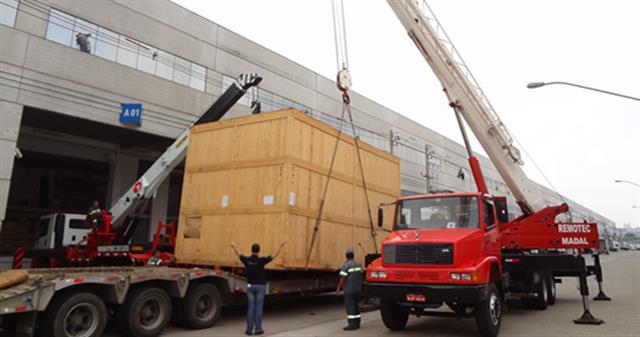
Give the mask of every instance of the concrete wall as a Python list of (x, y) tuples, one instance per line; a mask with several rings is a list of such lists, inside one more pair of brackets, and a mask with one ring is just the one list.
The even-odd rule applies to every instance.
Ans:
[[(223, 90), (221, 85), (224, 76), (234, 77), (241, 73), (256, 72), (263, 76), (262, 88), (264, 96), (279, 100), (286, 98), (287, 102), (268, 104), (277, 109), (289, 104), (308, 108), (313, 116), (338, 116), (342, 108), (333, 81), (167, 0), (150, 1), (98, 0), (87, 1), (50, 0), (37, 2), (37, 9), (31, 1), (19, 4), (26, 10), (18, 13), (15, 29), (0, 26), (0, 39), (12, 48), (0, 48), (0, 68), (4, 77), (11, 78), (20, 89), (6, 90), (6, 100), (21, 105), (27, 105), (108, 124), (124, 127), (118, 122), (119, 102), (141, 102), (144, 106), (143, 123), (137, 130), (167, 137), (174, 137), (203, 111)], [(47, 8), (52, 7), (207, 67), (207, 86), (203, 92), (44, 39), (46, 28)], [(352, 108), (357, 125), (385, 137), (392, 131), (399, 137), (399, 143), (395, 145), (386, 144), (386, 150), (391, 149), (401, 157), (402, 189), (408, 193), (423, 193), (426, 189), (424, 163), (405, 159), (408, 146), (422, 150), (427, 143), (433, 151), (431, 162), (432, 189), (474, 190), (472, 178), (460, 179), (457, 174), (461, 168), (469, 172), (464, 149), (461, 145), (355, 92), (352, 95)], [(503, 194), (507, 193), (498, 174), (489, 160), (482, 156), (481, 162), (492, 192)], [(226, 118), (247, 114), (250, 110), (245, 106), (237, 105)], [(611, 221), (574, 203), (573, 207), (603, 222)], [(540, 186), (540, 192), (550, 200), (556, 200), (549, 190)], [(39, 10), (40, 19), (24, 13)]]

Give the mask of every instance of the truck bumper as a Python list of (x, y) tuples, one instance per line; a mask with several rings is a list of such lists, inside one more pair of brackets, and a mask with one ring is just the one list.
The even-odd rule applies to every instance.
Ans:
[(424, 295), (426, 300), (425, 303), (432, 304), (440, 304), (444, 302), (455, 302), (469, 304), (476, 304), (482, 302), (487, 299), (489, 291), (487, 284), (477, 285), (452, 285), (430, 284), (410, 284), (388, 283), (374, 283), (364, 282), (364, 295), (368, 297), (407, 302), (407, 295)]

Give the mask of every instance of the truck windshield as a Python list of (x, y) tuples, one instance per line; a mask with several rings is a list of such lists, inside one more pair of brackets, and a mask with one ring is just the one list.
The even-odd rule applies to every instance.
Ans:
[(427, 198), (401, 201), (398, 206), (398, 213), (396, 219), (396, 229), (428, 229), (459, 228), (479, 228), (479, 216), (478, 199), (474, 196), (459, 196), (456, 197)]

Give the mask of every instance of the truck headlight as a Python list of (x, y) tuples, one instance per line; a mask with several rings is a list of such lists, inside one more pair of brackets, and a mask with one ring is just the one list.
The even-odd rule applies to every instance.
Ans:
[(450, 278), (453, 280), (460, 280), (460, 277), (461, 279), (460, 273), (450, 273)]
[(472, 279), (471, 274), (467, 273), (461, 273), (461, 279), (466, 281), (470, 281)]
[(384, 271), (373, 271), (369, 274), (371, 278), (386, 278), (387, 276), (386, 272)]

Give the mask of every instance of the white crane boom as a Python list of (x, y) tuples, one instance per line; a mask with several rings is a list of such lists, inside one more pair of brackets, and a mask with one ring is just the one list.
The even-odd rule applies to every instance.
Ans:
[(485, 150), (525, 214), (540, 210), (546, 207), (545, 203), (534, 190), (532, 184), (522, 169), (523, 163), (520, 152), (513, 144), (513, 139), (492, 106), (428, 5), (423, 1), (386, 0), (440, 81), (452, 107), (456, 108), (462, 115), (476, 137)]
[[(160, 185), (177, 165), (185, 158), (189, 140), (191, 126), (188, 126), (167, 149), (135, 183), (113, 204), (109, 211), (112, 215), (112, 223), (122, 223), (137, 206), (145, 206), (139, 202), (153, 198)], [(212, 105), (193, 125), (218, 120), (246, 93), (248, 89), (259, 84), (262, 78), (256, 74), (241, 74), (233, 83)]]

